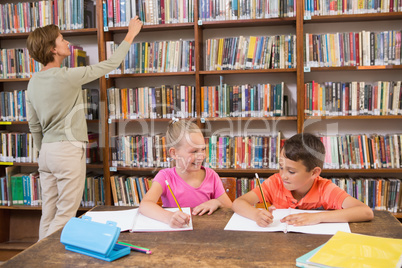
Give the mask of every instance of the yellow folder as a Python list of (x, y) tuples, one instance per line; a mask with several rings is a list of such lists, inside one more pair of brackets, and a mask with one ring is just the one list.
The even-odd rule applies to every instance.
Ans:
[(316, 265), (319, 267), (352, 267), (356, 268), (381, 267), (401, 267), (402, 261), (402, 239), (385, 238), (381, 237), (371, 236), (349, 233), (338, 231), (319, 251), (310, 258), (309, 263)]

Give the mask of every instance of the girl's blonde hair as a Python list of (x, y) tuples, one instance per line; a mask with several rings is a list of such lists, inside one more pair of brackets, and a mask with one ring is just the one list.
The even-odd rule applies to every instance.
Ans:
[(202, 133), (199, 127), (194, 123), (190, 121), (182, 120), (172, 120), (167, 128), (166, 135), (167, 148), (169, 148), (173, 147), (177, 148), (180, 144), (185, 135), (191, 133)]

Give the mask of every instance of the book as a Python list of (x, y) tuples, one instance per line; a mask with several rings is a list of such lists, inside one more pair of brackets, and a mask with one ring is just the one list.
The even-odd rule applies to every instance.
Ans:
[(298, 267), (307, 268), (311, 267), (315, 267), (315, 266), (308, 263), (308, 260), (317, 252), (326, 244), (323, 244), (316, 248), (303, 255), (296, 259), (296, 266)]
[[(167, 224), (160, 221), (149, 218), (140, 213), (138, 208), (134, 209), (114, 211), (89, 211), (84, 215), (91, 217), (93, 221), (101, 223), (105, 223), (108, 221), (112, 221), (117, 223), (117, 226), (121, 228), (121, 232), (125, 231), (136, 232), (152, 232), (175, 231), (184, 231), (193, 230), (192, 218), (190, 216), (190, 221), (187, 227), (179, 228), (172, 228)], [(189, 215), (191, 215), (190, 207), (186, 207), (182, 208), (183, 212)], [(166, 208), (164, 209), (173, 212), (178, 210), (178, 208)]]
[(24, 205), (24, 195), (23, 178), (25, 174), (19, 173), (11, 176), (10, 180), (11, 182), (11, 189), (12, 205)]
[(75, 66), (73, 67), (79, 67), (88, 65), (86, 63), (86, 58), (87, 56), (86, 51), (80, 50), (81, 49), (76, 49), (75, 51), (74, 49), (75, 61)]
[(308, 264), (315, 265), (314, 267), (401, 267), (402, 263), (402, 239), (388, 238), (349, 233), (339, 231), (312, 256), (307, 262)]
[(303, 226), (297, 226), (289, 225), (280, 222), (281, 219), (291, 214), (305, 213), (309, 213), (326, 212), (322, 210), (308, 210), (292, 209), (277, 209), (272, 212), (274, 218), (273, 223), (266, 227), (262, 227), (258, 226), (256, 222), (252, 220), (239, 215), (235, 212), (223, 230), (238, 231), (243, 231), (266, 232), (276, 232), (280, 231), (287, 232), (296, 232), (314, 234), (334, 235), (337, 231), (350, 232), (350, 229), (348, 223), (322, 223), (313, 225)]
[(6, 195), (8, 199), (6, 200), (5, 201), (5, 205), (6, 205), (10, 206), (14, 204), (13, 200), (12, 191), (12, 176), (20, 172), (20, 167), (18, 166), (10, 166), (5, 168), (6, 178), (5, 185), (7, 189), (4, 189), (5, 195)]

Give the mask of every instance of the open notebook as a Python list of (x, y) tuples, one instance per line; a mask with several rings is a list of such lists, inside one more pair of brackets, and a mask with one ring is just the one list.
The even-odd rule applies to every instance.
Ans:
[[(192, 219), (190, 216), (190, 221), (187, 227), (179, 228), (172, 228), (167, 224), (160, 221), (155, 220), (145, 216), (138, 212), (138, 208), (134, 209), (114, 211), (89, 211), (84, 215), (91, 217), (93, 221), (101, 223), (106, 223), (107, 221), (111, 221), (116, 222), (118, 227), (120, 227), (122, 232), (127, 230), (131, 232), (152, 232), (175, 231), (182, 231), (193, 230)], [(184, 213), (191, 215), (190, 207), (182, 208)], [(177, 211), (179, 208), (165, 208), (166, 210), (173, 211)]]
[(296, 232), (314, 234), (321, 234), (332, 235), (339, 231), (349, 232), (350, 234), (350, 229), (348, 223), (322, 223), (313, 225), (305, 226), (298, 226), (288, 225), (285, 223), (281, 223), (279, 220), (291, 214), (304, 213), (309, 213), (326, 212), (322, 210), (310, 210), (288, 209), (277, 209), (273, 211), (274, 222), (267, 227), (262, 227), (258, 226), (256, 222), (250, 219), (241, 216), (235, 213), (233, 215), (223, 230), (240, 231), (270, 232), (282, 231), (285, 232)]

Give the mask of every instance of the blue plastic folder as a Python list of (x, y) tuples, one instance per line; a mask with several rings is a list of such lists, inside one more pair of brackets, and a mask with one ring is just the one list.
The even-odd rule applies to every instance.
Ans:
[(83, 216), (82, 218), (73, 218), (68, 221), (62, 231), (60, 242), (65, 245), (65, 249), (75, 252), (83, 254), (103, 260), (108, 261), (112, 261), (126, 255), (130, 254), (130, 248), (116, 243), (120, 234), (120, 228), (116, 226), (116, 222), (109, 221), (105, 224), (91, 221), (91, 218), (87, 216)]

